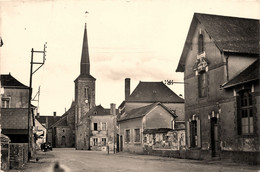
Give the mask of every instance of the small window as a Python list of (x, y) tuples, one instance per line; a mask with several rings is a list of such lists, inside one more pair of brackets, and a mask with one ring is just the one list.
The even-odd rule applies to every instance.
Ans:
[(2, 98), (2, 108), (10, 108), (10, 98)]
[(94, 127), (93, 126), (95, 132), (96, 131), (98, 130), (98, 123), (93, 123)]
[(105, 132), (106, 128), (106, 123), (104, 121), (102, 124), (102, 130), (104, 130)]
[(102, 138), (102, 146), (106, 146), (106, 138)]
[(199, 54), (203, 53), (204, 49), (204, 39), (202, 34), (200, 34), (198, 40), (198, 54)]
[(134, 141), (136, 142), (140, 142), (140, 129), (136, 129), (134, 130), (135, 132), (135, 140)]
[(130, 130), (129, 129), (125, 131), (125, 142), (129, 143), (130, 141)]

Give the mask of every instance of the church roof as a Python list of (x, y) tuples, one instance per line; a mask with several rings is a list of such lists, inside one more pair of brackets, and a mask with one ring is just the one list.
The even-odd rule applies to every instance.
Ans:
[(259, 64), (259, 60), (256, 60), (256, 61), (240, 73), (232, 79), (226, 83), (222, 85), (222, 87), (227, 88), (241, 84), (253, 81), (258, 80), (260, 79), (259, 66), (260, 68)]
[(203, 25), (206, 31), (209, 35), (214, 41), (215, 45), (219, 48), (220, 51), (230, 53), (253, 54), (259, 54), (259, 20), (243, 18), (233, 17), (214, 15), (195, 13), (192, 20), (185, 43), (180, 60), (178, 66), (176, 70), (178, 72), (184, 72), (184, 67), (187, 54), (189, 51), (194, 33), (196, 29), (197, 24), (199, 23)]
[(11, 87), (16, 88), (29, 89), (29, 87), (25, 85), (20, 82), (10, 74), (1, 74), (1, 85), (4, 87)]
[(184, 103), (184, 99), (183, 99), (175, 94), (173, 91), (162, 82), (141, 82), (141, 80), (135, 89), (132, 93), (125, 101), (128, 102), (149, 102), (153, 103), (157, 102), (166, 103)]

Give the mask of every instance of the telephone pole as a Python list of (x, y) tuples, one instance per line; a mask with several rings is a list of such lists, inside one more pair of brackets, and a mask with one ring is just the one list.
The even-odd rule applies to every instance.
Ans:
[[(34, 119), (32, 118), (31, 117), (33, 112), (31, 110), (32, 91), (32, 78), (33, 74), (43, 66), (45, 62), (46, 58), (45, 57), (46, 55), (47, 41), (44, 45), (44, 50), (42, 51), (35, 51), (32, 47), (31, 54), (30, 71), (29, 91), (28, 108), (28, 161), (30, 160), (31, 156), (31, 152), (33, 151), (31, 142), (32, 132), (32, 127), (34, 127), (30, 125), (30, 122)], [(43, 57), (41, 61), (37, 61), (35, 62), (33, 58), (34, 53), (42, 53), (43, 55)], [(34, 71), (33, 66), (33, 65), (39, 65)]]

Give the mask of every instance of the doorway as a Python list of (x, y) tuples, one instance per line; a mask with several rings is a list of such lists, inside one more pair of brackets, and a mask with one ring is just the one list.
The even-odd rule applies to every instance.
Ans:
[(218, 133), (217, 118), (215, 117), (213, 118), (211, 118), (211, 143), (212, 153), (212, 157), (216, 157), (217, 156), (218, 148)]
[(123, 151), (123, 137), (124, 136), (120, 135), (120, 151)]

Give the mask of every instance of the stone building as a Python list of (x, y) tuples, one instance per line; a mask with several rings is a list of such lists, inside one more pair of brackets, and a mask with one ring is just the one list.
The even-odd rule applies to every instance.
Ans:
[[(180, 148), (179, 142), (181, 138), (180, 132), (184, 133), (185, 126), (184, 119), (184, 100), (178, 96), (164, 84), (161, 82), (140, 82), (132, 93), (130, 95), (130, 78), (125, 78), (125, 99), (119, 107), (118, 123), (119, 129), (119, 151), (126, 151), (138, 153), (142, 153), (147, 146), (153, 149), (166, 149), (175, 150)], [(182, 142), (183, 146), (186, 144)]]
[(87, 115), (89, 116), (90, 120), (90, 150), (107, 151), (108, 146), (110, 151), (115, 151), (116, 149), (117, 130), (116, 123), (116, 111), (115, 104), (111, 104), (111, 108), (109, 109), (104, 109), (101, 105), (93, 107), (88, 113)]
[(260, 162), (260, 145), (259, 140), (260, 134), (259, 129), (260, 123), (259, 116), (260, 99), (259, 74), (259, 20), (204, 14), (195, 13), (192, 20), (176, 72), (184, 72), (185, 92), (185, 110), (186, 132), (187, 148), (186, 157), (196, 159), (208, 159), (212, 157), (217, 157), (223, 159), (227, 158), (242, 162), (249, 162), (253, 163)]
[(53, 137), (55, 137), (52, 134), (52, 130), (51, 126), (61, 118), (61, 117), (56, 115), (56, 111), (55, 113), (54, 111), (52, 116), (37, 115), (36, 118), (36, 120), (39, 121), (39, 122), (42, 126), (46, 128), (46, 140), (44, 140), (48, 143), (52, 143), (50, 144), (55, 145)]
[(51, 137), (52, 142), (52, 146), (57, 148), (61, 147), (63, 148), (67, 147), (67, 148), (71, 147), (75, 147), (75, 104), (76, 103), (72, 102), (70, 109), (65, 112), (61, 117), (48, 128), (48, 134), (51, 134), (52, 138)]
[(76, 149), (90, 149), (90, 141), (89, 137), (90, 131), (90, 123), (89, 118), (84, 118), (89, 110), (94, 107), (95, 107), (95, 80), (96, 80), (90, 73), (90, 64), (88, 46), (87, 31), (87, 27), (85, 23), (85, 25), (82, 50), (81, 56), (80, 69), (80, 74), (76, 79), (74, 82), (75, 84), (75, 129)]
[[(35, 150), (35, 140), (33, 136), (34, 118), (34, 112), (32, 108), (29, 114), (28, 110), (29, 96), (29, 87), (24, 85), (16, 79), (10, 74), (4, 75), (3, 73), (1, 76), (1, 123), (2, 133), (10, 138), (11, 143), (28, 143), (30, 136), (29, 154), (29, 158)], [(30, 114), (30, 121), (27, 119)]]

